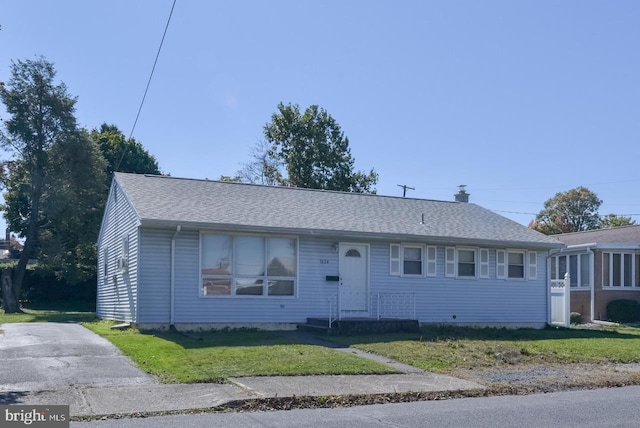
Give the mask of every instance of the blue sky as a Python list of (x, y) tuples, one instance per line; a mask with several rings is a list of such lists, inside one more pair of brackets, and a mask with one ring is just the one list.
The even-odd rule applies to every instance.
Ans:
[[(244, 162), (250, 161), (250, 150), (262, 137), (262, 130), (280, 102), (322, 106), (338, 121), (349, 140), (358, 171), (373, 168), (379, 173), (378, 194), (401, 196), (400, 183), (415, 187), (407, 196), (451, 201), (458, 185), (466, 183), (471, 201), (523, 224), (528, 224), (553, 194), (583, 185), (592, 190), (604, 201), (599, 212), (631, 215), (640, 222), (638, 163), (640, 159), (640, 1), (388, 1), (178, 0), (140, 118), (133, 134), (158, 160), (162, 171), (174, 176), (217, 179), (222, 175), (234, 175)], [(59, 78), (78, 99), (77, 116), (81, 125), (91, 129), (105, 122), (117, 125), (127, 136), (131, 131), (173, 0), (57, 0), (0, 0), (0, 81), (8, 81), (10, 60), (44, 56), (55, 64)]]

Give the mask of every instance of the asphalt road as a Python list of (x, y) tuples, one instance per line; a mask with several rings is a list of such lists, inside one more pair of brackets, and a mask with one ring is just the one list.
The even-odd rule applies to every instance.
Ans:
[(109, 386), (156, 383), (153, 378), (138, 368), (115, 347), (111, 343), (78, 324), (42, 323), (11, 323), (0, 326), (0, 391), (40, 391), (56, 389), (71, 385), (98, 386)]
[(397, 427), (541, 427), (640, 427), (640, 386), (621, 388), (566, 392), (524, 396), (509, 396), (366, 406), (337, 409), (300, 410), (253, 413), (208, 414), (97, 421), (71, 424), (74, 428), (111, 428), (120, 427), (143, 428), (210, 428), (294, 427), (317, 428), (342, 427), (356, 428)]

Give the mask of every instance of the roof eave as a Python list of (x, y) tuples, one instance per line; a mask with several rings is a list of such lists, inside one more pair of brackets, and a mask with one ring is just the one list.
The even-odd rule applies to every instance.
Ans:
[(519, 247), (523, 248), (548, 250), (566, 247), (561, 243), (549, 243), (533, 241), (509, 241), (440, 236), (366, 232), (360, 232), (322, 229), (292, 228), (217, 223), (187, 222), (170, 220), (142, 219), (141, 227), (175, 229), (179, 224), (182, 229), (203, 230), (220, 230), (244, 233), (269, 233), (311, 236), (343, 237), (353, 239), (368, 239), (407, 242), (424, 242), (453, 245), (488, 246), (495, 247), (507, 246), (512, 248)]

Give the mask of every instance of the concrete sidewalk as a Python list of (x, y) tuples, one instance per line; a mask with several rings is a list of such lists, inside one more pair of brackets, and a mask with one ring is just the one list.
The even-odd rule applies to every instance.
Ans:
[(72, 416), (89, 416), (168, 411), (207, 408), (218, 406), (232, 401), (260, 398), (368, 394), (467, 390), (484, 387), (475, 383), (447, 376), (430, 373), (412, 373), (393, 375), (368, 375), (247, 377), (230, 379), (231, 384), (154, 384), (122, 386), (86, 387), (68, 387), (50, 391), (28, 391), (22, 392), (0, 391), (0, 404), (69, 404)]

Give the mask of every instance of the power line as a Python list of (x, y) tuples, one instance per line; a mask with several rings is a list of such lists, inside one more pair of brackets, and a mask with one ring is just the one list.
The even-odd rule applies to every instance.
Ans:
[[(177, 0), (174, 0), (167, 20), (160, 44), (155, 58), (151, 72), (148, 79), (144, 94), (137, 112), (136, 117), (129, 136), (128, 139), (131, 139), (138, 121), (139, 117), (145, 101), (152, 79), (165, 38), (172, 16), (175, 6)], [(114, 171), (117, 171), (124, 157), (125, 152), (123, 146), (123, 152), (117, 165)]]
[(406, 192), (408, 189), (411, 190), (415, 190), (415, 188), (407, 185), (396, 185), (399, 187), (403, 188), (403, 198), (406, 197)]

